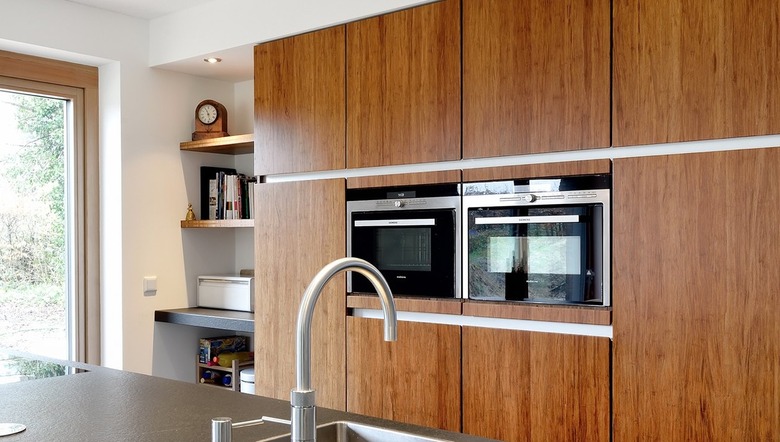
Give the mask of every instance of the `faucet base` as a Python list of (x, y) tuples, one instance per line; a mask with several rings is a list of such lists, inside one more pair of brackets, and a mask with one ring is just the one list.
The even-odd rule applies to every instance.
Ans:
[(291, 393), (291, 440), (297, 442), (312, 442), (316, 441), (316, 419), (315, 390), (301, 391), (292, 390)]
[(232, 419), (229, 417), (218, 417), (212, 419), (212, 442), (232, 442)]
[(297, 442), (316, 442), (316, 407), (301, 407), (291, 406), (291, 440)]

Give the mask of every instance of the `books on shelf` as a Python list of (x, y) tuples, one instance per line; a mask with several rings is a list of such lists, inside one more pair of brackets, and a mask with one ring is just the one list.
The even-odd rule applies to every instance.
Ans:
[(254, 186), (250, 185), (257, 180), (253, 177), (238, 173), (233, 169), (202, 166), (201, 171), (201, 187), (202, 219), (215, 220), (238, 219), (254, 219)]

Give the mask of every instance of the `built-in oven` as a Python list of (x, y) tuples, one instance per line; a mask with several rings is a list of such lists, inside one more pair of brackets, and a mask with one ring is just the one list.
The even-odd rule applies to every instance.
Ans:
[(611, 179), (609, 175), (589, 175), (552, 179), (540, 179), (469, 183), (463, 185), (463, 251), (464, 296), (472, 300), (501, 301), (519, 301), (556, 304), (572, 304), (610, 306), (610, 195)]
[[(379, 269), (385, 277), (394, 295), (434, 298), (460, 297), (460, 197), (458, 184), (443, 184), (391, 188), (347, 189), (347, 255), (364, 259)], [(351, 293), (375, 293), (373, 286), (364, 276), (349, 271), (347, 278), (347, 290)]]

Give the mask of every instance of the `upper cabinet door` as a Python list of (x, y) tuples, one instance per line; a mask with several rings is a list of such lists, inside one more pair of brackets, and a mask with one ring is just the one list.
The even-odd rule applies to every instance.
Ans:
[(780, 133), (780, 88), (777, 81), (780, 76), (780, 4), (775, 0), (728, 1), (656, 1), (614, 0), (614, 104), (613, 141), (616, 146), (634, 145)]
[(463, 158), (475, 158), (604, 147), (610, 146), (610, 0), (563, 0), (551, 2), (546, 0), (463, 0)]
[(443, 1), (347, 24), (347, 165), (351, 168), (455, 160), (460, 159), (460, 0)]
[(254, 111), (255, 153), (255, 174), (260, 175), (340, 169), (345, 168), (345, 148), (344, 25), (291, 37), (255, 46)]

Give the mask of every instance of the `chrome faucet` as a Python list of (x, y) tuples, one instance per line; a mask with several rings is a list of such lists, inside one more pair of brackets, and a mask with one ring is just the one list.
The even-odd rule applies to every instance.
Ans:
[(305, 442), (316, 441), (315, 391), (311, 387), (311, 324), (315, 305), (324, 286), (333, 276), (343, 271), (355, 271), (367, 277), (378, 293), (382, 306), (384, 321), (384, 340), (394, 342), (397, 338), (397, 318), (394, 300), (387, 282), (378, 269), (366, 261), (358, 258), (349, 257), (336, 260), (322, 268), (314, 277), (304, 293), (298, 314), (296, 336), (296, 375), (297, 387), (291, 391), (291, 440), (295, 442)]

